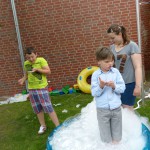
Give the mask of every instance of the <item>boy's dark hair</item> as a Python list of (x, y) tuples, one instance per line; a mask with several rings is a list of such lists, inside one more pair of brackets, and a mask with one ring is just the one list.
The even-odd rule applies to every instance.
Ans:
[(116, 33), (114, 34), (119, 35), (119, 33), (122, 33), (123, 43), (124, 45), (129, 44), (130, 41), (127, 34), (126, 29), (124, 26), (120, 26), (116, 24), (111, 25), (108, 29), (107, 32), (108, 33)]
[(27, 47), (25, 53), (26, 54), (30, 54), (35, 53), (35, 51), (33, 47)]
[(115, 60), (115, 59), (114, 55), (110, 49), (111, 48), (105, 47), (98, 47), (95, 53), (96, 59), (98, 61), (107, 59), (111, 58), (109, 59)]

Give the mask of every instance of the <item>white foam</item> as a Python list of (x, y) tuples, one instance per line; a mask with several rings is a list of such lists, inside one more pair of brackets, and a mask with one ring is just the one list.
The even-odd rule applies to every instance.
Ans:
[(21, 102), (26, 101), (29, 95), (30, 94), (23, 94), (25, 95), (21, 94), (17, 94), (15, 95), (13, 96), (15, 97), (11, 97), (4, 101), (0, 101), (0, 105), (12, 103)]
[(76, 118), (74, 122), (72, 123), (67, 127), (60, 128), (60, 130), (54, 134), (53, 140), (49, 142), (52, 146), (54, 150), (142, 150), (145, 144), (145, 141), (143, 135), (142, 137), (142, 132), (141, 123), (144, 122), (149, 122), (144, 118), (142, 116), (142, 118), (137, 115), (133, 112), (132, 112), (127, 109), (122, 109), (123, 119), (123, 134), (122, 141), (117, 145), (105, 144), (101, 142), (100, 137), (97, 119), (96, 114), (96, 110), (95, 103), (93, 100), (92, 102), (88, 104), (85, 108), (82, 109), (81, 114), (75, 117)]

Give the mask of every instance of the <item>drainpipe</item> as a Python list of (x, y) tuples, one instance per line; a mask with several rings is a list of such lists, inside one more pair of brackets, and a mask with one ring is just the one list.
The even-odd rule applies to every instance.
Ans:
[[(138, 39), (138, 41), (139, 49), (142, 50), (141, 47), (141, 30), (140, 21), (141, 23), (140, 16), (140, 10), (139, 3), (140, 5), (139, 0), (136, 0), (136, 11), (137, 25)], [(144, 73), (144, 68), (142, 63), (142, 86), (141, 84), (142, 88), (142, 89), (141, 93), (142, 92), (141, 96), (142, 100), (142, 104), (144, 104), (144, 96), (145, 98), (144, 89), (144, 83), (143, 85), (144, 79), (143, 81)]]
[[(17, 17), (15, 4), (14, 0), (11, 0), (11, 4), (13, 13), (14, 20), (16, 31), (18, 43), (19, 51), (21, 59), (22, 67), (23, 69), (24, 67), (24, 57), (22, 45), (20, 33), (18, 21)], [(26, 83), (26, 90), (27, 88), (27, 81)], [(24, 70), (23, 71), (25, 74)]]

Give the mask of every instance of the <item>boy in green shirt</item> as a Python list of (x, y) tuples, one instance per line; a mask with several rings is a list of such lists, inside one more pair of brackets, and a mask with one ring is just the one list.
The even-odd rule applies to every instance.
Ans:
[(37, 115), (40, 125), (41, 125), (39, 130), (38, 133), (39, 134), (45, 133), (46, 127), (44, 116), (44, 112), (49, 114), (50, 117), (55, 125), (56, 126), (60, 125), (59, 124), (59, 121), (55, 112), (52, 106), (49, 94), (47, 87), (48, 83), (47, 81), (46, 74), (50, 74), (51, 72), (51, 71), (46, 60), (45, 59), (41, 57), (37, 57), (37, 53), (35, 53), (33, 48), (27, 48), (26, 51), (25, 55), (27, 60), (24, 63), (25, 74), (24, 74), (23, 78), (19, 79), (18, 82), (22, 86), (26, 79), (28, 79), (28, 84), (29, 96), (30, 100), (33, 110)]

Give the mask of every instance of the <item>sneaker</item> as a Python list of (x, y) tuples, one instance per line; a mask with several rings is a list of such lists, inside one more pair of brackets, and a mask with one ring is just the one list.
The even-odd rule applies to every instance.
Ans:
[(43, 134), (46, 130), (46, 126), (40, 126), (40, 128), (38, 132), (38, 134)]

